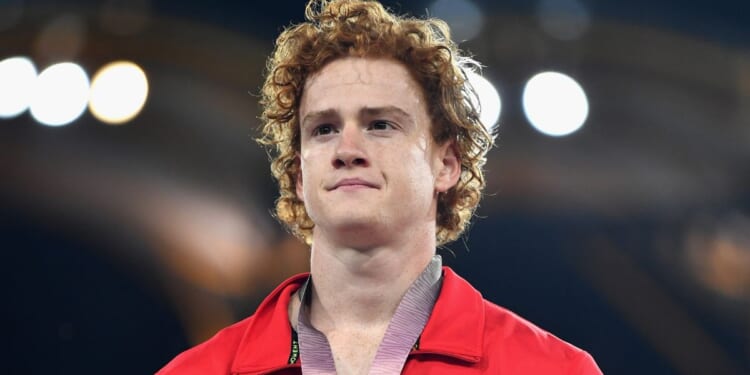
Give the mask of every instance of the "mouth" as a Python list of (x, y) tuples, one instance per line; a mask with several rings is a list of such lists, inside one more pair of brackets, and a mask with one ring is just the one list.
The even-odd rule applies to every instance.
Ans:
[(358, 178), (350, 178), (337, 181), (333, 186), (328, 189), (329, 191), (336, 190), (351, 190), (364, 188), (368, 188), (377, 189), (380, 187), (375, 184)]

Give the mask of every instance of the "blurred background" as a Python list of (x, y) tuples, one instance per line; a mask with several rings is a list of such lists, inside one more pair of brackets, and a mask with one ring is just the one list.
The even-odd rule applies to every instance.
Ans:
[[(459, 0), (384, 1), (398, 13), (445, 18), (453, 28), (454, 38), (484, 64), (483, 79), (475, 77), (486, 124), (499, 123), (498, 146), (489, 153), (487, 193), (469, 234), (441, 251), (445, 261), (491, 299), (593, 354), (605, 374), (749, 374), (750, 368), (750, 5), (747, 1)], [(3, 329), (0, 368), (2, 374), (151, 374), (178, 353), (210, 337), (221, 328), (251, 314), (264, 296), (280, 281), (307, 268), (308, 250), (283, 230), (270, 214), (278, 190), (270, 175), (266, 152), (252, 141), (258, 134), (258, 96), (265, 60), (282, 28), (303, 20), (304, 1), (278, 0), (270, 2), (122, 0), (84, 1), (0, 0), (0, 283)]]

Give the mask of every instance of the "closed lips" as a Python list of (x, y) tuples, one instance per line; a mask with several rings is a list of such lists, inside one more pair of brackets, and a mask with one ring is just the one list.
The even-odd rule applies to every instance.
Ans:
[(373, 188), (378, 188), (378, 186), (374, 184), (367, 181), (360, 179), (355, 178), (351, 179), (344, 179), (339, 181), (332, 186), (329, 190), (333, 190), (343, 186), (361, 186)]

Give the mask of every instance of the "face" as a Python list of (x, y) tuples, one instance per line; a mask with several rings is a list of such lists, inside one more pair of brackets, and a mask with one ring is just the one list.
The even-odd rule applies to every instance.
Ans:
[(382, 240), (379, 235), (387, 236), (431, 227), (434, 232), (438, 192), (446, 191), (455, 184), (461, 171), (452, 143), (435, 144), (431, 136), (431, 123), (420, 87), (403, 65), (394, 60), (348, 57), (333, 61), (307, 80), (299, 109), (301, 140), (300, 160), (301, 174), (297, 179), (297, 194), (304, 202), (308, 214), (315, 223), (313, 238), (321, 234), (371, 240)]

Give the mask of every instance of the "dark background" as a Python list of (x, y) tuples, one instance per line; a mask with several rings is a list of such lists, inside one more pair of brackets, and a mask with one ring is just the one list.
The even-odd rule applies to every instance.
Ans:
[[(586, 23), (574, 39), (562, 39), (541, 27), (540, 1), (474, 1), (481, 17), (479, 33), (460, 44), (486, 66), (483, 74), (497, 86), (503, 101), (497, 146), (489, 154), (487, 192), (468, 236), (440, 251), (445, 260), (487, 297), (593, 354), (605, 374), (750, 374), (750, 2), (551, 1), (552, 15), (564, 20), (572, 8), (585, 11)], [(28, 113), (0, 121), (0, 283), (4, 329), (0, 374), (71, 373), (151, 374), (183, 350), (210, 337), (217, 330), (252, 313), (265, 294), (284, 278), (307, 269), (307, 249), (287, 234), (270, 215), (276, 191), (264, 151), (253, 142), (259, 124), (257, 99), (264, 63), (283, 27), (303, 20), (304, 1), (281, 0), (272, 2), (125, 1), (0, 1), (0, 59), (18, 55), (31, 56), (39, 69), (59, 61), (77, 61), (91, 74), (107, 62), (122, 59), (138, 62), (149, 76), (149, 98), (138, 118), (119, 126), (104, 125), (87, 112), (70, 125), (54, 128), (39, 125)], [(580, 132), (554, 139), (532, 129), (521, 110), (522, 85), (533, 74), (550, 68), (574, 76), (587, 92), (591, 113)], [(62, 16), (84, 31), (60, 30), (62, 48), (46, 51), (37, 40), (42, 30)], [(424, 16), (432, 1), (385, 2), (400, 13)], [(65, 48), (65, 41), (80, 40), (78, 48)]]

